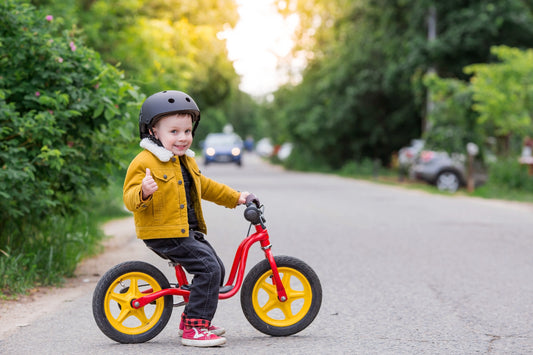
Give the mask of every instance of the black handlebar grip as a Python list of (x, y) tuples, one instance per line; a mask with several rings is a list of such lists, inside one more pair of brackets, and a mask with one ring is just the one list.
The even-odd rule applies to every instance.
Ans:
[(246, 202), (245, 203), (247, 207), (251, 205), (251, 204), (255, 204), (256, 207), (260, 207), (260, 203), (258, 198), (253, 194), (249, 194), (246, 198)]

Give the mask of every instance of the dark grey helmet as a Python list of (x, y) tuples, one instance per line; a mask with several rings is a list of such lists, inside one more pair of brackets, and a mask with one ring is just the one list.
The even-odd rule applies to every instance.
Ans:
[(153, 126), (157, 121), (160, 118), (165, 115), (177, 113), (188, 113), (192, 115), (193, 121), (193, 135), (199, 123), (200, 117), (200, 112), (198, 107), (193, 99), (185, 93), (180, 91), (169, 90), (156, 93), (148, 97), (144, 102), (141, 108), (139, 116), (139, 130), (141, 139), (151, 137), (151, 131)]

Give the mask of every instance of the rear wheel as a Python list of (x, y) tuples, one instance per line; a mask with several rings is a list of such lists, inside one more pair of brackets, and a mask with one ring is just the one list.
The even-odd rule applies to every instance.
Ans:
[(276, 288), (273, 282), (272, 271), (268, 261), (264, 260), (252, 268), (244, 280), (241, 292), (241, 306), (245, 316), (252, 326), (263, 333), (274, 336), (286, 336), (294, 334), (303, 330), (314, 320), (320, 309), (322, 297), (322, 291), (319, 279), (315, 272), (304, 262), (296, 258), (285, 256), (276, 256), (275, 260), (281, 280), (286, 292), (288, 299), (282, 303), (278, 298)]
[(93, 296), (93, 315), (98, 326), (103, 333), (111, 339), (121, 343), (141, 343), (152, 339), (164, 329), (171, 315), (173, 306), (173, 300), (172, 296), (161, 297), (141, 308), (137, 309), (132, 307), (132, 300), (136, 299), (154, 292), (170, 287), (167, 279), (157, 268), (144, 262), (136, 261), (131, 261), (117, 265), (105, 273), (96, 286)]
[(460, 179), (457, 173), (450, 171), (444, 171), (437, 176), (436, 183), (437, 188), (442, 191), (456, 192), (460, 186)]

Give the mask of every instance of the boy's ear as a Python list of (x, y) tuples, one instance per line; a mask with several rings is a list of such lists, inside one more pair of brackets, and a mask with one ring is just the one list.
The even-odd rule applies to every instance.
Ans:
[(153, 127), (149, 129), (150, 134), (156, 138), (159, 139), (157, 136), (157, 129), (154, 127)]

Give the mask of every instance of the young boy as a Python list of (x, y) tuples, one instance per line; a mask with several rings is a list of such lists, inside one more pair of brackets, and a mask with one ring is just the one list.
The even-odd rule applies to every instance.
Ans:
[(142, 105), (139, 120), (139, 125), (142, 151), (133, 160), (128, 169), (124, 183), (123, 196), (126, 207), (133, 212), (137, 236), (151, 249), (161, 256), (181, 264), (193, 276), (189, 301), (183, 312), (180, 325), (182, 336), (182, 344), (202, 347), (223, 345), (227, 340), (220, 336), (225, 333), (225, 329), (211, 325), (218, 303), (219, 288), (224, 283), (224, 265), (204, 236), (207, 231), (201, 208), (201, 198), (229, 208), (245, 203), (248, 192), (240, 192), (206, 177), (201, 174), (190, 148), (195, 130), (200, 120), (200, 111), (191, 97), (181, 91), (163, 91), (148, 97)]

